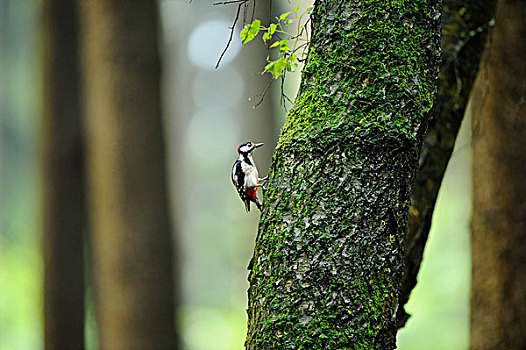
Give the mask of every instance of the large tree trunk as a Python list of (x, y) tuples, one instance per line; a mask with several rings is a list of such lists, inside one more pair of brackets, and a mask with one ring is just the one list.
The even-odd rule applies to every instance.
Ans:
[(283, 129), (271, 168), (254, 256), (250, 268), (248, 349), (286, 349), (395, 348), (399, 286), (403, 268), (404, 241), (411, 186), (425, 129), (431, 114), (435, 97), (439, 50), (439, 3), (432, 1), (412, 1), (402, 5), (397, 1), (317, 1), (314, 9), (311, 46), (298, 97)]
[(174, 285), (171, 232), (167, 201), (167, 187), (165, 173), (165, 150), (160, 107), (160, 65), (158, 49), (158, 17), (156, 1), (144, 1), (90, 0), (82, 3), (84, 70), (86, 94), (87, 136), (90, 206), (93, 235), (93, 270), (95, 286), (95, 308), (101, 349), (172, 349), (176, 347), (174, 311)]
[(472, 252), (471, 349), (526, 349), (526, 343), (526, 177), (526, 20), (526, 2), (504, 0), (498, 2), (496, 13), (496, 24), (489, 41), (489, 48), (480, 72), (480, 88), (473, 97), (474, 108), (473, 119), (473, 175), (474, 187), (472, 233)]
[(425, 246), (429, 233), (434, 209), (441, 183), (454, 147), (457, 134), (463, 118), (471, 89), (477, 73), (481, 56), (484, 51), (489, 23), (494, 11), (495, 0), (444, 0), (441, 46), (442, 56), (439, 75), (438, 96), (434, 117), (430, 122), (429, 129), (424, 141), (411, 197), (411, 207), (409, 213), (404, 274), (402, 280), (399, 314), (399, 327), (403, 327), (408, 317), (403, 307), (407, 302), (411, 293), (417, 282), (417, 277)]
[(43, 235), (42, 241), (44, 262), (44, 309), (45, 343), (46, 349), (84, 349), (84, 269), (83, 232), (85, 224), (85, 207), (82, 140), (80, 111), (77, 18), (75, 3), (52, 0), (45, 0), (42, 4), (42, 21), (43, 107), (40, 128), (40, 148), (41, 156)]

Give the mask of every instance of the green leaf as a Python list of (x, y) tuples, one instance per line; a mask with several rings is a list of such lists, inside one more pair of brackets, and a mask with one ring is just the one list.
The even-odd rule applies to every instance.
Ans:
[(279, 44), (280, 46), (280, 41), (277, 41), (273, 43), (270, 47), (270, 48), (277, 47)]
[(290, 13), (291, 12), (287, 12), (282, 14), (281, 14), (279, 18), (280, 20), (284, 20)]
[(277, 25), (273, 23), (271, 23), (267, 30), (263, 35), (262, 38), (265, 43), (271, 39), (277, 28)]
[(273, 23), (271, 23), (268, 29), (268, 33), (269, 31), (270, 35), (273, 35), (275, 32), (277, 28), (277, 25)]
[(288, 39), (284, 39), (279, 41), (280, 51), (281, 52), (285, 52), (289, 51), (288, 43)]
[(248, 31), (245, 25), (245, 28), (242, 29), (239, 35), (242, 43), (242, 45), (246, 43), (247, 41)]
[(254, 35), (255, 37), (258, 34), (261, 26), (261, 21), (256, 19), (255, 19), (252, 24), (250, 28), (250, 33)]
[(278, 79), (279, 77), (283, 75), (283, 71), (286, 66), (287, 62), (283, 57), (275, 61), (270, 62), (265, 68), (263, 72), (263, 73), (267, 72), (271, 73), (274, 78), (274, 79)]
[(312, 12), (314, 8), (314, 6), (311, 6), (307, 8), (306, 13), (308, 14), (312, 13)]
[(295, 19), (286, 19), (284, 20), (283, 21), (284, 25), (288, 27), (291, 23), (295, 21)]
[(251, 24), (247, 24), (243, 29), (240, 34), (241, 41), (243, 45), (249, 42), (255, 38), (256, 37), (260, 30), (261, 25), (261, 21), (256, 19)]
[(296, 63), (292, 63), (291, 67), (292, 65), (292, 67), (290, 71), (293, 72), (299, 67), (299, 65), (296, 61)]
[(290, 54), (290, 59), (291, 63), (293, 63), (297, 61), (297, 56), (293, 54), (291, 56)]
[(293, 12), (297, 13), (299, 9), (300, 6), (299, 5), (297, 6), (293, 9)]
[(293, 72), (297, 69), (299, 65), (296, 61), (297, 61), (297, 56), (295, 55), (291, 55), (287, 61), (286, 67), (287, 71), (292, 72)]

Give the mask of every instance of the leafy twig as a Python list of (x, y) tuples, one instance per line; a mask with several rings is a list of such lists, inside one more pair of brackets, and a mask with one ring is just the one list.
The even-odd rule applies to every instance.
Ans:
[[(301, 37), (305, 29), (301, 29), (301, 19), (304, 15), (312, 12), (313, 7), (309, 7), (306, 11), (297, 18), (292, 19), (288, 18), (291, 12), (298, 13), (299, 7), (298, 5), (291, 11), (283, 13), (278, 17), (276, 17), (276, 22), (272, 23), (267, 27), (261, 26), (261, 21), (256, 19), (244, 26), (240, 34), (242, 45), (246, 44), (253, 40), (262, 30), (263, 32), (262, 39), (265, 44), (274, 39), (275, 41), (269, 45), (269, 49), (275, 48), (279, 48), (277, 58), (273, 60), (267, 57), (268, 64), (263, 68), (263, 73), (268, 72), (276, 79), (283, 76), (288, 72), (294, 72), (298, 67), (300, 61), (296, 54), (301, 48), (306, 48), (306, 44), (297, 45), (301, 41), (309, 42)], [(290, 33), (286, 30), (293, 21), (298, 21), (298, 33), (295, 35)], [(292, 48), (289, 45), (289, 41), (293, 43)], [(287, 39), (282, 39), (283, 35)], [(303, 55), (306, 53), (304, 49)]]

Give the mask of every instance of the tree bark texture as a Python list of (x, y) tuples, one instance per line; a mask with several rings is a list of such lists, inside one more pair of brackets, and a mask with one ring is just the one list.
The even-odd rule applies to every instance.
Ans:
[(473, 119), (473, 182), (474, 188), (472, 230), (472, 275), (471, 322), (471, 349), (526, 349), (526, 231), (526, 125), (526, 3), (522, 1), (498, 1), (495, 26), (490, 36), (488, 51), (480, 71), (480, 87), (473, 99), (474, 108)]
[(83, 70), (85, 79), (88, 165), (90, 208), (92, 226), (93, 270), (95, 285), (95, 308), (100, 349), (174, 349), (176, 345), (174, 310), (174, 284), (171, 228), (168, 211), (165, 151), (160, 105), (160, 61), (158, 49), (158, 9), (155, 1), (90, 0), (82, 3), (84, 65)]
[[(435, 205), (442, 180), (454, 147), (456, 137), (462, 121), (469, 96), (485, 46), (488, 27), (494, 12), (495, 0), (444, 0), (441, 44), (442, 56), (439, 74), (438, 97), (434, 117), (430, 122), (429, 129), (424, 141), (411, 197), (406, 245), (405, 267), (400, 296), (400, 304), (404, 307), (417, 281), (417, 276), (431, 225)], [(409, 316), (401, 306), (399, 312), (399, 327), (403, 327)]]
[(298, 96), (283, 129), (271, 167), (254, 255), (250, 265), (247, 349), (395, 349), (399, 290), (403, 267), (404, 243), (412, 182), (424, 133), (434, 104), (438, 71), (440, 1), (316, 1), (312, 19), (311, 45)]
[(79, 90), (78, 23), (75, 2), (66, 2), (54, 0), (44, 0), (42, 4), (42, 52), (43, 96), (40, 126), (40, 143), (42, 199), (42, 243), (44, 263), (44, 341), (46, 349), (84, 349), (84, 319), (85, 315), (84, 298), (84, 265), (83, 232), (86, 224), (83, 166), (83, 142), (81, 122), (81, 108)]

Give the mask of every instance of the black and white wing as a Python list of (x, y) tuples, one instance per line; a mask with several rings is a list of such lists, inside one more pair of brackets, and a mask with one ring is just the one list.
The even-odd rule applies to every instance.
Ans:
[(232, 170), (232, 181), (242, 201), (244, 202), (247, 213), (250, 211), (250, 200), (245, 191), (245, 174), (242, 168), (242, 164), (241, 160), (237, 160), (234, 164)]

